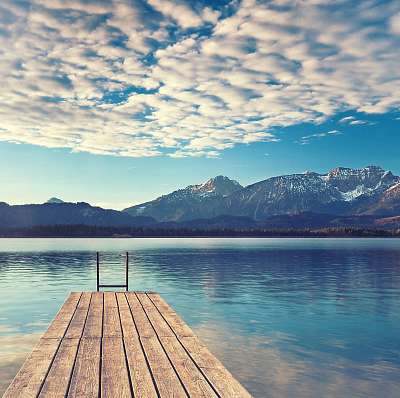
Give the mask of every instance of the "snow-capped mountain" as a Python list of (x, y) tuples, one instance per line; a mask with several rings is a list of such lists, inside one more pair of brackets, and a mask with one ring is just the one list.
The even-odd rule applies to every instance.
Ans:
[(239, 183), (224, 176), (218, 176), (208, 180), (204, 184), (192, 185), (187, 187), (162, 196), (152, 201), (131, 207), (123, 210), (134, 216), (147, 216), (153, 213), (153, 217), (159, 221), (178, 221), (199, 218), (209, 218), (220, 214), (219, 209), (221, 202), (236, 191), (244, 189)]
[(210, 180), (203, 184), (193, 185), (160, 197), (152, 201), (126, 209), (129, 214), (136, 216), (140, 215), (149, 216), (161, 221), (179, 221), (213, 217), (224, 215), (248, 217), (257, 221), (262, 221), (271, 216), (307, 212), (343, 215), (362, 215), (373, 214), (392, 215), (400, 212), (400, 177), (394, 175), (378, 166), (369, 166), (361, 169), (353, 169), (340, 167), (323, 174), (312, 172), (274, 177), (243, 187), (238, 183), (226, 177), (219, 176)]

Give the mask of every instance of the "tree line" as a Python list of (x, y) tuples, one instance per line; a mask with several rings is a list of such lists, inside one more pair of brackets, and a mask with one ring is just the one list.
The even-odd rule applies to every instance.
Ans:
[(212, 228), (208, 229), (188, 228), (162, 228), (140, 227), (108, 227), (81, 225), (53, 225), (49, 226), (36, 226), (28, 228), (0, 228), (0, 237), (33, 237), (110, 237), (114, 238), (131, 237), (400, 237), (400, 229), (393, 229), (389, 230), (347, 227), (321, 228), (316, 229), (310, 228), (301, 229), (289, 228), (272, 229), (252, 228)]

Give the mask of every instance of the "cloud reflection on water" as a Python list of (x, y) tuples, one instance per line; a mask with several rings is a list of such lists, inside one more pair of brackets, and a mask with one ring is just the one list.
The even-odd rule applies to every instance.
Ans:
[(6, 389), (22, 365), (26, 358), (33, 348), (42, 334), (38, 332), (28, 333), (16, 333), (16, 330), (7, 325), (0, 325), (0, 395), (4, 393)]
[[(322, 397), (329, 398), (346, 397), (361, 398), (376, 396), (383, 396), (387, 398), (398, 398), (400, 394), (400, 388), (399, 369), (394, 365), (383, 360), (367, 364), (361, 364), (346, 358), (303, 350), (294, 352), (279, 347), (292, 344), (295, 337), (282, 333), (276, 333), (275, 337), (249, 336), (237, 334), (234, 329), (218, 324), (204, 324), (194, 329), (195, 333), (235, 376), (255, 397), (274, 398), (317, 398)], [(338, 345), (344, 344), (338, 341)]]

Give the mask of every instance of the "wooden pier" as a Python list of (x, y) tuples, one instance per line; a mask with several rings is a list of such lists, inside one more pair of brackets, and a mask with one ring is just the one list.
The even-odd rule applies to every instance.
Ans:
[(76, 397), (84, 398), (165, 397), (219, 397), (230, 398), (251, 396), (217, 359), (206, 348), (183, 321), (158, 294), (141, 292), (72, 292), (47, 330), (5, 393), (3, 398)]

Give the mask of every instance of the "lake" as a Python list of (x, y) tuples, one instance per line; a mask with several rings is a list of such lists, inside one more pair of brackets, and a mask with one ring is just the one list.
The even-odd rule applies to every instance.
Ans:
[(255, 397), (373, 397), (398, 398), (400, 394), (400, 239), (168, 239), (159, 239), (0, 239), (0, 395), (5, 389), (38, 339), (54, 316), (70, 291), (96, 290), (95, 250), (101, 252), (101, 275), (103, 283), (122, 283), (124, 276), (124, 252), (129, 250), (131, 257), (130, 290), (150, 290), (159, 292), (184, 319), (212, 351)]

